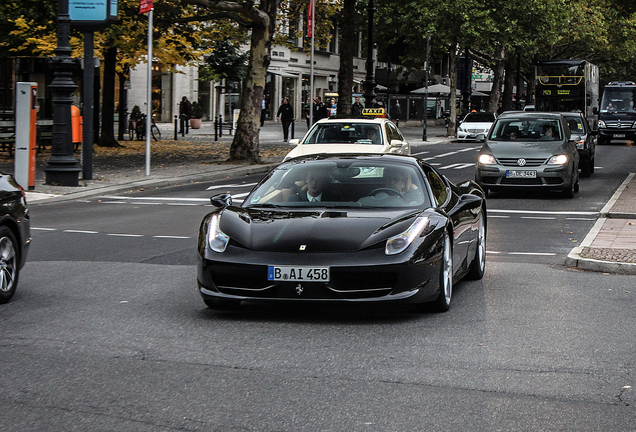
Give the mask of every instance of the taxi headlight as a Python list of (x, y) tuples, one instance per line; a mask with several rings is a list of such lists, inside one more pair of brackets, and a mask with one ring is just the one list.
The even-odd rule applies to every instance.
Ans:
[(229, 241), (229, 236), (222, 232), (219, 227), (220, 221), (220, 214), (214, 214), (211, 219), (209, 223), (208, 234), (208, 242), (210, 249), (216, 252), (220, 253), (224, 252), (226, 248)]
[(493, 164), (497, 164), (497, 162), (493, 155), (487, 154), (480, 154), (478, 160), (479, 164), (486, 165)]
[(402, 252), (409, 247), (417, 236), (421, 235), (428, 226), (429, 224), (429, 218), (426, 216), (419, 216), (406, 231), (387, 240), (385, 250), (385, 255), (394, 255)]
[(547, 163), (549, 165), (565, 165), (568, 161), (569, 159), (567, 155), (557, 155), (550, 158)]

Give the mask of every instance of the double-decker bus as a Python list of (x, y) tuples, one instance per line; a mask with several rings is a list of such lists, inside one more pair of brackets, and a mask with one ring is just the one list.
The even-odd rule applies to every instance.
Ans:
[(636, 111), (634, 107), (636, 100), (636, 84), (632, 81), (622, 81), (620, 82), (611, 82), (604, 87), (599, 115), (599, 119), (598, 132), (599, 130), (598, 144), (608, 144), (613, 140), (625, 140), (636, 141)]
[(553, 112), (580, 112), (584, 114), (591, 128), (595, 130), (597, 126), (597, 116), (599, 104), (599, 70), (597, 66), (585, 60), (555, 59), (538, 61), (536, 66), (535, 97), (535, 110)]

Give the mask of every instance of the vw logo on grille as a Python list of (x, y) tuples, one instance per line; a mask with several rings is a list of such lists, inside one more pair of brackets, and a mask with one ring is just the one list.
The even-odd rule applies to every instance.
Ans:
[(518, 159), (517, 162), (518, 166), (525, 166), (526, 164), (526, 160), (522, 158)]

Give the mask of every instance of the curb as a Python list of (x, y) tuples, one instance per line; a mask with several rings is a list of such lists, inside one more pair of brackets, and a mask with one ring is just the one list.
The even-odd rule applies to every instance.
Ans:
[(601, 209), (599, 217), (590, 231), (580, 245), (572, 249), (566, 257), (565, 266), (590, 271), (631, 275), (636, 275), (636, 264), (632, 263), (613, 262), (581, 257), (580, 254), (585, 247), (590, 247), (593, 241), (601, 230), (608, 218), (620, 219), (621, 218), (634, 218), (636, 215), (628, 213), (612, 213), (611, 209), (618, 200), (628, 185), (631, 183), (635, 173), (630, 173), (603, 208)]

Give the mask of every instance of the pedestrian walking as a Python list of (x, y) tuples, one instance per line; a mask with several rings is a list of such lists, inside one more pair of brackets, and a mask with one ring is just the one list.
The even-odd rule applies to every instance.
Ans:
[(192, 115), (192, 105), (186, 96), (183, 96), (180, 104), (179, 105), (180, 130), (179, 133), (183, 133), (188, 131), (188, 122)]
[(305, 104), (303, 104), (302, 114), (306, 121), (307, 127), (309, 130), (311, 117), (310, 118), (311, 107), (310, 100), (308, 97)]
[(265, 93), (263, 96), (261, 104), (261, 109), (260, 126), (263, 127), (265, 120), (268, 106)]
[(329, 115), (328, 111), (324, 104), (322, 103), (321, 99), (318, 95), (314, 101), (314, 111), (313, 115), (314, 119), (314, 123), (324, 118), (327, 118)]
[(402, 114), (402, 109), (398, 99), (396, 101), (394, 107), (393, 114), (394, 112), (396, 126), (400, 127), (399, 126), (399, 121)]
[(294, 114), (292, 105), (289, 102), (289, 98), (285, 97), (282, 104), (279, 108), (277, 112), (277, 120), (280, 119), (282, 123), (284, 142), (288, 142), (288, 136), (289, 128), (290, 124), (294, 121)]
[(355, 116), (360, 116), (362, 115), (362, 111), (364, 107), (361, 103), (359, 97), (355, 97), (355, 101), (353, 105), (352, 106), (352, 115)]

